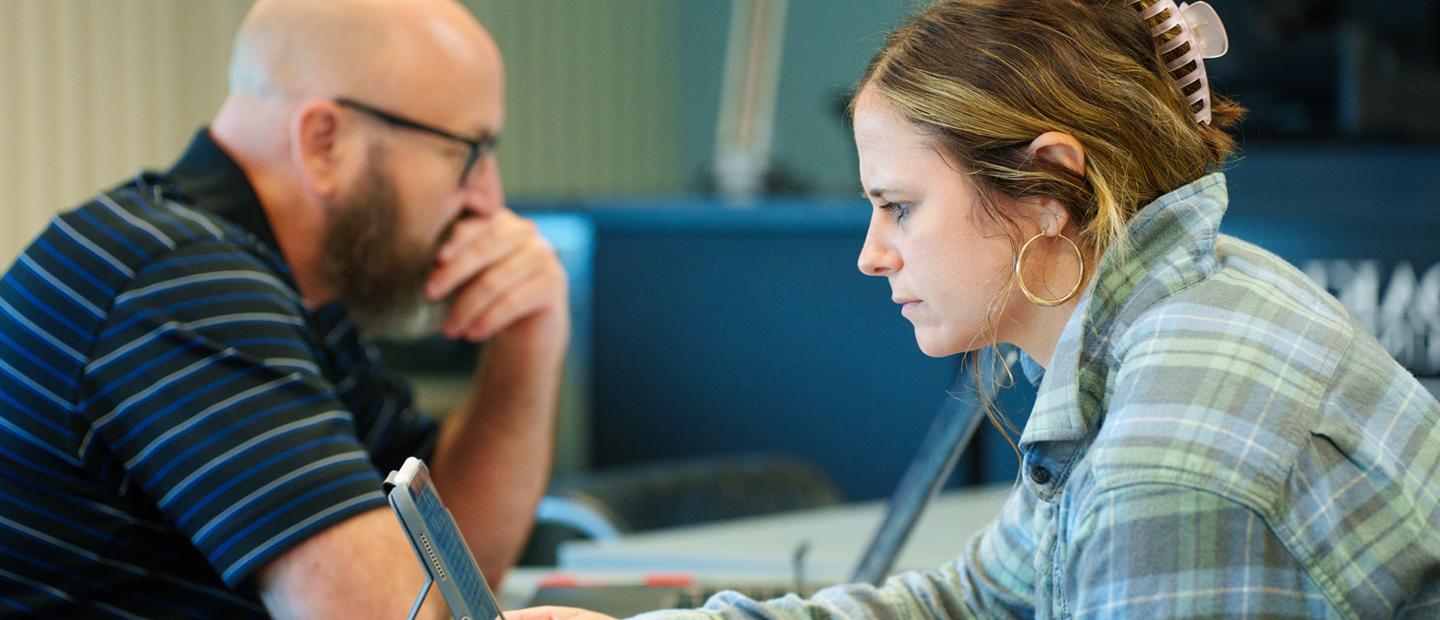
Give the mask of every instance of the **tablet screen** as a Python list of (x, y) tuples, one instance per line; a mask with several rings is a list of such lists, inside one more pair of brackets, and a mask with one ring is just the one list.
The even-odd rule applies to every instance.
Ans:
[[(414, 528), (407, 517), (408, 508), (404, 502), (392, 502), (399, 514), (416, 549), (424, 555), (422, 559), (452, 608), (460, 607), (447, 590), (447, 580), (461, 597), (466, 608), (474, 611), (474, 620), (491, 620), (502, 615), (452, 515), (444, 506), (422, 462), (411, 457), (406, 463), (396, 480), (396, 491), (403, 489), (410, 499), (424, 528)], [(468, 615), (458, 609), (451, 609), (457, 617)]]

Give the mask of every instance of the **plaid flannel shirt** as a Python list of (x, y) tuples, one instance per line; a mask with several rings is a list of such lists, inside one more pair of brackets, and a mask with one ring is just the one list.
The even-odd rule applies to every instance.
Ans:
[(701, 610), (658, 612), (664, 616), (733, 618), (1196, 617), (1440, 618), (1440, 404), (1328, 295), (1297, 270), (1268, 252), (1217, 232), (1227, 204), (1225, 177), (1216, 172), (1148, 204), (1129, 225), (1127, 255), (1106, 255), (1056, 347), (1021, 442), (1023, 477), (996, 522), (973, 539), (955, 561), (936, 570), (892, 576), (882, 587), (840, 585), (805, 599), (793, 596), (764, 603), (721, 592)]

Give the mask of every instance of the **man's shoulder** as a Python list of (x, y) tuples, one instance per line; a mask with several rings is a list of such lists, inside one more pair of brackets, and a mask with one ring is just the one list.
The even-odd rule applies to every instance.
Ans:
[[(74, 352), (83, 352), (122, 303), (148, 295), (152, 300), (173, 300), (182, 295), (204, 295), (224, 287), (234, 294), (236, 285), (275, 298), (289, 315), (302, 312), (303, 302), (283, 262), (258, 241), (232, 223), (159, 192), (144, 191), (141, 184), (131, 182), (94, 196), (89, 202), (57, 215), (17, 258), (0, 279), (0, 302), (4, 302), (4, 323), (32, 332), (47, 342), (58, 342)], [(209, 286), (179, 286), (209, 281)], [(164, 297), (150, 294), (166, 288)]]
[[(240, 227), (222, 217), (191, 204), (182, 197), (172, 194), (160, 180), (149, 183), (126, 183), (96, 194), (91, 200), (58, 217), (81, 225), (77, 230), (84, 231), (91, 240), (109, 246), (120, 245), (135, 265), (143, 265), (146, 258), (155, 258), (196, 245), (215, 247), (229, 246), (238, 251), (271, 253), (260, 242)], [(107, 230), (95, 230), (101, 225)]]
[(171, 196), (158, 187), (137, 183), (122, 184), (93, 196), (89, 201), (55, 216), (17, 260), (17, 266), (40, 267), (55, 266), (46, 270), (53, 279), (79, 281), (97, 294), (113, 296), (130, 287), (138, 274), (163, 268), (173, 272), (201, 272), (217, 269), (241, 269), (270, 274), (292, 289), (286, 266), (275, 253), (236, 224)]

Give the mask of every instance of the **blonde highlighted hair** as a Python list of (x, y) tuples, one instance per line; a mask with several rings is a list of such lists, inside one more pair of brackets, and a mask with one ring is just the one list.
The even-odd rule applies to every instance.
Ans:
[[(1153, 0), (1148, 0), (1015, 0), (940, 0), (924, 9), (888, 37), (860, 80), (857, 92), (871, 88), (908, 119), (931, 135), (940, 151), (957, 163), (979, 193), (979, 202), (988, 218), (1005, 230), (1016, 254), (1022, 242), (1014, 213), (1007, 212), (1003, 198), (1050, 197), (1062, 204), (1079, 230), (1079, 242), (1096, 260), (1108, 253), (1123, 254), (1126, 227), (1141, 207), (1224, 164), (1236, 147), (1227, 131), (1244, 116), (1244, 107), (1212, 92), (1212, 121), (1201, 125), (1164, 63), (1189, 50), (1184, 46), (1162, 58), (1150, 28), (1169, 16), (1166, 11), (1146, 22), (1139, 13)], [(1036, 137), (1055, 130), (1077, 138), (1086, 153), (1083, 174), (1029, 153), (1027, 147)], [(991, 305), (991, 331), (1014, 285), (1013, 279)], [(986, 403), (991, 420), (1004, 432), (1006, 426)]]
[[(1233, 101), (1213, 94), (1213, 120), (1207, 125), (1196, 123), (1182, 92), (1165, 68), (1147, 24), (1129, 0), (941, 0), (923, 10), (889, 36), (860, 81), (860, 88), (872, 88), (907, 118), (929, 131), (943, 150), (963, 166), (989, 209), (1000, 209), (994, 198), (1044, 196), (1059, 199), (1080, 229), (1080, 242), (1098, 257), (1120, 244), (1128, 222), (1140, 207), (1222, 165), (1236, 147), (1227, 130), (1241, 119), (1245, 110)], [(1085, 149), (1086, 163), (1083, 176), (1025, 152), (1032, 139), (1051, 130), (1073, 135)]]

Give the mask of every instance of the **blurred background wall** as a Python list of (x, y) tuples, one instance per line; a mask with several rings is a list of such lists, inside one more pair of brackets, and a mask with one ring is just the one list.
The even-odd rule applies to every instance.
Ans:
[[(731, 1), (721, 0), (464, 0), (497, 37), (510, 72), (510, 121), (501, 162), (513, 197), (562, 198), (602, 195), (672, 195), (701, 193), (713, 185), (709, 178)], [(12, 258), (50, 214), (141, 168), (166, 166), (223, 99), (230, 40), (250, 0), (0, 0), (0, 177), (0, 198), (8, 223), (0, 233), (0, 257)], [(1440, 45), (1440, 10), (1434, 0), (1373, 3), (1356, 0), (1214, 0), (1232, 35), (1231, 53), (1208, 67), (1219, 89), (1237, 96), (1253, 110), (1242, 131), (1247, 149), (1298, 142), (1435, 144), (1440, 138)], [(920, 3), (912, 0), (791, 0), (786, 20), (775, 127), (772, 192), (846, 197), (858, 189), (852, 145), (840, 113), (849, 89), (885, 34)]]
[(0, 0), (0, 212), (5, 220), (0, 229), (0, 256), (7, 265), (54, 214), (146, 167), (166, 166), (177, 156), (196, 126), (213, 113), (224, 95), (228, 44), (250, 2), (243, 0)]
[[(601, 195), (676, 195), (704, 188), (712, 154), (730, 3), (719, 0), (465, 0), (497, 38), (507, 61), (510, 114), (502, 160), (507, 189), (515, 197), (556, 198)], [(251, 0), (0, 0), (0, 173), (0, 199), (6, 223), (0, 231), (0, 256), (7, 264), (52, 215), (144, 168), (168, 167), (196, 128), (207, 121), (224, 97), (230, 41)], [(803, 187), (845, 196), (858, 189), (848, 132), (838, 115), (844, 93), (889, 28), (911, 5), (905, 0), (799, 0), (791, 4), (781, 84), (776, 158)]]
[[(790, 0), (784, 27), (770, 172), (759, 204), (736, 210), (714, 196), (713, 162), (731, 2), (723, 0), (464, 0), (496, 36), (509, 68), (509, 121), (500, 158), (511, 203), (531, 214), (555, 214), (577, 241), (571, 267), (582, 289), (561, 469), (619, 466), (652, 458), (759, 448), (797, 453), (822, 465), (851, 497), (877, 497), (892, 487), (950, 381), (954, 360), (929, 360), (916, 351), (909, 325), (893, 311), (884, 282), (864, 278), (853, 268), (869, 208), (859, 197), (853, 147), (841, 111), (851, 86), (887, 33), (920, 3), (907, 0)], [(1235, 95), (1253, 111), (1240, 131), (1243, 153), (1230, 168), (1233, 202), (1226, 229), (1274, 248), (1341, 296), (1413, 371), (1431, 377), (1440, 369), (1440, 0), (1211, 0), (1231, 31), (1231, 55), (1208, 66), (1218, 90)], [(144, 168), (166, 168), (223, 99), (230, 41), (249, 0), (0, 0), (0, 256), (7, 265), (52, 215)], [(474, 351), (424, 342), (417, 348), (395, 347), (392, 358), (426, 381), (421, 387), (443, 405)], [(1014, 460), (997, 434), (989, 432), (962, 479), (1006, 480)], [(1029, 403), (1022, 384), (1006, 401), (1019, 424)]]

